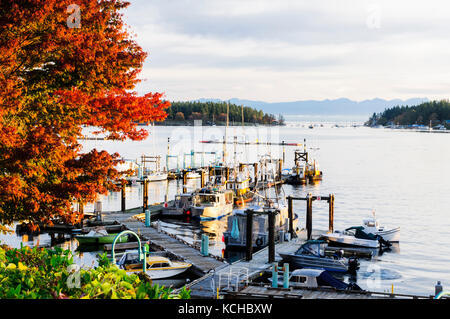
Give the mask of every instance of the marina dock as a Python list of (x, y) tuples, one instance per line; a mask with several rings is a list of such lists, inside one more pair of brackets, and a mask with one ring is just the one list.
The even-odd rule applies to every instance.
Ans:
[(144, 223), (131, 218), (136, 214), (130, 213), (114, 212), (116, 213), (106, 213), (102, 214), (103, 220), (108, 222), (115, 221), (119, 222), (129, 230), (133, 231), (139, 235), (144, 241), (148, 242), (151, 248), (164, 251), (174, 258), (193, 264), (191, 268), (194, 273), (199, 276), (203, 276), (210, 271), (227, 264), (211, 256), (205, 256), (201, 255), (200, 251), (191, 246), (186, 243), (184, 243), (169, 235), (162, 232), (158, 232), (154, 227), (146, 227)]

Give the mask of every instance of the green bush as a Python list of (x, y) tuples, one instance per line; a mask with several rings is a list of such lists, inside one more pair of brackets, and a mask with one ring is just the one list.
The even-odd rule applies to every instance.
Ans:
[[(71, 252), (60, 248), (50, 249), (22, 247), (21, 249), (14, 249), (4, 246), (0, 246), (0, 298), (29, 299), (71, 298), (94, 299), (98, 298), (107, 299), (190, 299), (190, 292), (183, 288), (179, 294), (174, 294), (171, 288), (152, 284), (151, 280), (142, 275), (128, 274), (123, 270), (112, 264), (105, 255), (99, 257), (99, 266), (93, 269), (81, 269), (78, 274), (69, 274), (68, 267), (73, 264), (73, 258)], [(79, 274), (79, 288), (69, 288), (68, 281), (73, 281), (73, 276)]]

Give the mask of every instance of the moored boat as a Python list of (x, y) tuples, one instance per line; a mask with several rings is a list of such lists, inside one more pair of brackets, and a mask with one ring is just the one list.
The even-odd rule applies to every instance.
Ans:
[[(293, 288), (302, 289), (313, 288), (311, 289), (320, 288), (332, 288), (338, 290), (351, 290), (360, 291), (362, 290), (359, 286), (354, 283), (347, 283), (334, 277), (331, 273), (323, 269), (307, 268), (297, 269), (292, 272), (289, 277), (289, 286)], [(281, 286), (283, 285), (283, 280), (278, 280), (278, 285)], [(268, 281), (272, 282), (271, 277)]]
[[(92, 245), (107, 244), (111, 244), (114, 240), (117, 234), (118, 233), (109, 233), (103, 228), (92, 229), (88, 234), (75, 236), (75, 238), (79, 243), (81, 245)], [(120, 236), (117, 242), (119, 243), (123, 243), (128, 241), (128, 237), (126, 236)]]
[[(184, 272), (193, 265), (189, 263), (172, 261), (166, 257), (158, 256), (147, 256), (146, 261), (146, 274), (152, 279), (160, 279), (173, 277), (178, 275)], [(127, 251), (121, 258), (118, 263), (119, 267), (123, 269), (128, 273), (138, 273), (143, 271), (143, 262), (139, 260), (139, 251)]]
[(373, 218), (364, 219), (363, 222), (363, 226), (362, 226), (365, 233), (381, 236), (385, 241), (392, 242), (399, 242), (400, 240), (400, 227), (398, 227), (390, 229), (386, 229), (385, 227), (380, 225), (378, 221), (375, 217), (375, 213), (373, 213)]
[(326, 242), (321, 240), (309, 240), (300, 246), (300, 248), (294, 253), (289, 254), (283, 253), (278, 253), (282, 258), (297, 268), (317, 268), (335, 272), (350, 272), (355, 270), (359, 267), (357, 259), (349, 259), (343, 258), (336, 259), (325, 255)]
[(233, 192), (230, 190), (225, 190), (220, 187), (208, 187), (204, 188), (193, 194), (192, 203), (190, 209), (192, 217), (197, 218), (202, 220), (217, 219), (221, 218), (231, 213), (233, 209)]

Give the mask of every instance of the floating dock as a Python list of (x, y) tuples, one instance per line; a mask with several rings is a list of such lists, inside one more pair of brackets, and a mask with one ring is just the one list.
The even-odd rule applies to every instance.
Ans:
[(202, 276), (214, 269), (226, 265), (226, 263), (211, 256), (203, 256), (200, 251), (189, 245), (169, 235), (162, 232), (158, 232), (154, 227), (146, 227), (144, 223), (131, 218), (136, 214), (130, 213), (115, 212), (117, 213), (103, 213), (102, 217), (104, 221), (116, 221), (122, 224), (129, 230), (133, 231), (139, 235), (144, 241), (148, 242), (151, 248), (163, 251), (173, 258), (175, 258), (192, 264), (191, 270), (198, 276)]

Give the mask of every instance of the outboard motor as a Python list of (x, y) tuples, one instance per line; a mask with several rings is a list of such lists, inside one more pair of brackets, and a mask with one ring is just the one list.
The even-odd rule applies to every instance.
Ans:
[(350, 257), (348, 260), (348, 272), (351, 274), (356, 274), (356, 272), (359, 268), (360, 264), (357, 258), (355, 257)]
[(380, 235), (376, 235), (376, 237), (378, 240), (380, 244), (381, 249), (383, 246), (386, 247), (390, 247), (393, 245), (388, 241), (384, 240)]
[(342, 249), (335, 251), (335, 253), (333, 254), (333, 258), (337, 260), (341, 259), (344, 255), (344, 251)]

